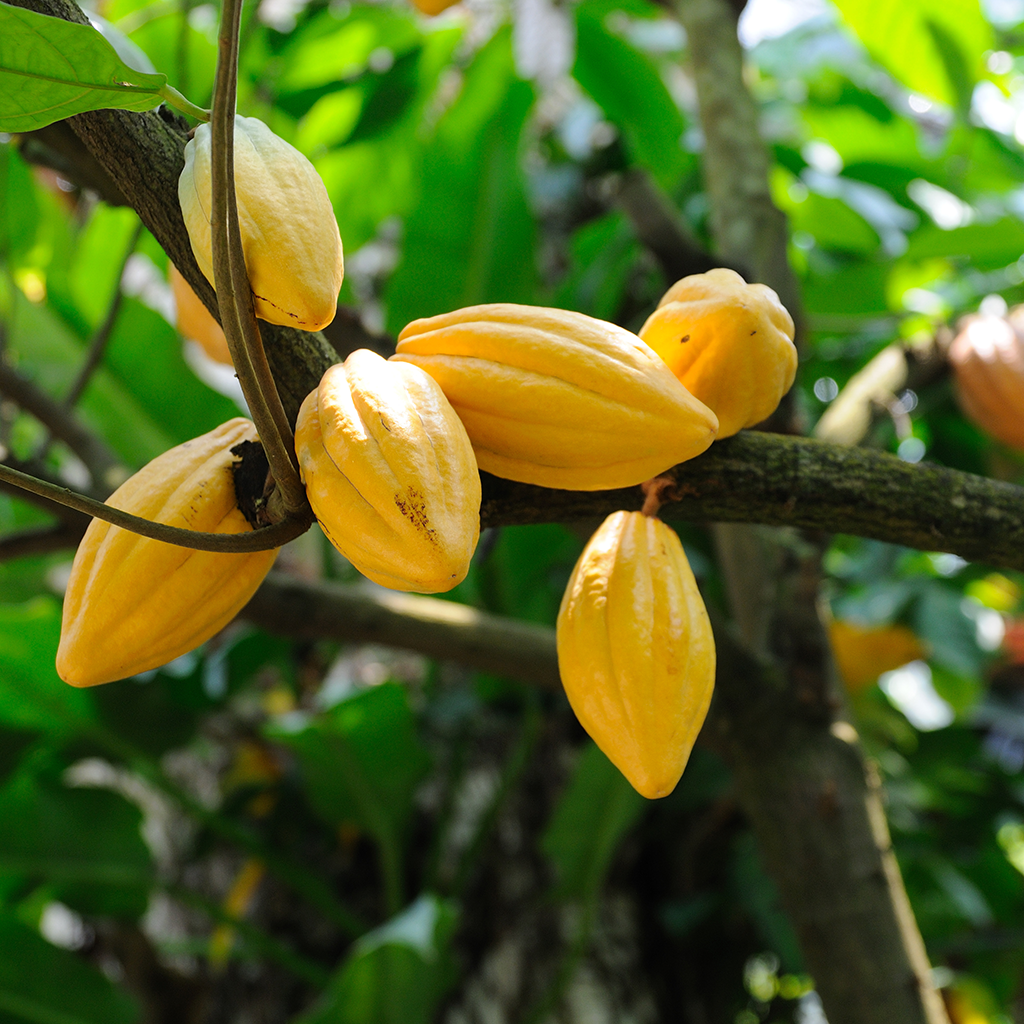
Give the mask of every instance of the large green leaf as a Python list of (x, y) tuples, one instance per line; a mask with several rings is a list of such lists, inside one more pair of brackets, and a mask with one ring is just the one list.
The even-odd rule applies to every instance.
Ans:
[(607, 117), (622, 133), (631, 161), (649, 170), (662, 187), (671, 190), (693, 158), (681, 146), (685, 125), (680, 111), (650, 59), (623, 39), (608, 30), (601, 15), (604, 5), (594, 6), (585, 2), (577, 7), (577, 54), (573, 74), (577, 81), (604, 111)]
[(133, 1024), (139, 1017), (138, 1008), (132, 999), (79, 957), (46, 942), (38, 933), (9, 914), (0, 913), (0, 1019), (27, 1024)]
[(390, 280), (386, 296), (391, 330), (398, 331), (411, 320), (482, 302), (535, 302), (537, 277), (533, 220), (525, 195), (519, 157), (521, 131), (534, 99), (531, 86), (515, 77), (509, 34), (503, 30), (480, 52), (469, 71), (460, 97), (444, 117), (422, 163), (421, 199), (408, 218), (400, 263)]
[(126, 65), (99, 32), (92, 27), (73, 23), (0, 2), (0, 130), (8, 132), (30, 131), (75, 114), (103, 108), (118, 108), (136, 111), (153, 109), (161, 103), (167, 80), (163, 74), (144, 74)]
[(55, 667), (55, 657), (59, 640), (61, 615), (59, 604), (52, 598), (38, 597), (22, 605), (0, 605), (0, 723), (19, 729), (40, 730), (60, 735), (76, 732), (94, 720), (95, 712), (90, 696), (86, 691), (74, 689), (59, 679)]
[(8, 257), (30, 248), (35, 239), (38, 216), (38, 208), (29, 170), (13, 145), (3, 143), (0, 147), (0, 257)]
[(399, 915), (359, 940), (318, 1004), (295, 1020), (293, 1024), (429, 1024), (434, 1018), (437, 1004), (458, 976), (448, 948), (455, 921), (454, 904), (425, 894)]
[(873, 56), (909, 88), (951, 106), (964, 107), (965, 94), (969, 97), (971, 87), (984, 73), (986, 52), (995, 48), (992, 29), (983, 15), (978, 0), (947, 0), (940, 4), (925, 0), (836, 0), (843, 17)]
[(117, 794), (106, 790), (66, 787), (50, 770), (35, 777), (25, 768), (0, 791), (0, 872), (13, 873), (46, 883), (63, 902), (81, 912), (138, 918), (147, 907), (151, 869), (150, 856), (140, 834), (141, 814)]
[(565, 899), (588, 899), (599, 890), (620, 842), (643, 812), (646, 802), (594, 744), (590, 742), (581, 754), (574, 776), (558, 804), (541, 841), (542, 849), (555, 865), (558, 877), (557, 893)]
[(316, 717), (275, 727), (270, 735), (296, 752), (312, 806), (329, 824), (354, 823), (385, 844), (396, 844), (408, 821), (414, 788), (428, 768), (427, 756), (415, 733), (415, 724), (404, 687), (387, 683), (358, 693)]

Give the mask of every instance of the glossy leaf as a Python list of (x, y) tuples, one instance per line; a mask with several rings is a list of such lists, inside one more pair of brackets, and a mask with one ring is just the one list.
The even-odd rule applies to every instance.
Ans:
[(360, 939), (315, 1007), (295, 1020), (292, 1024), (430, 1024), (441, 999), (456, 977), (456, 969), (449, 950), (449, 941), (455, 925), (455, 905), (426, 893), (399, 915)]
[(0, 912), (0, 1016), (6, 1021), (40, 1024), (132, 1024), (139, 1019), (139, 1010), (133, 999), (114, 985), (102, 974), (74, 954), (51, 945), (36, 932), (8, 913)]
[(643, 813), (646, 802), (594, 744), (588, 743), (581, 754), (572, 779), (557, 806), (541, 841), (542, 849), (555, 865), (558, 879), (556, 891), (564, 899), (586, 899), (598, 891), (621, 841)]
[(121, 60), (113, 48), (96, 29), (0, 2), (0, 131), (13, 132), (29, 131), (81, 112), (111, 107), (136, 111), (150, 110), (161, 103), (167, 76), (136, 71)]

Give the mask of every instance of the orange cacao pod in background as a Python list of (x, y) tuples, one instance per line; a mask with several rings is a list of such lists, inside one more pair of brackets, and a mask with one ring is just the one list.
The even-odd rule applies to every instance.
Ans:
[(1018, 306), (1010, 315), (1009, 320), (998, 316), (982, 315), (968, 319), (950, 347), (949, 356), (955, 375), (957, 397), (966, 416), (987, 433), (1013, 448), (1024, 452), (1024, 343), (1015, 325), (1024, 330), (1024, 319)]
[(641, 328), (640, 337), (665, 360), (672, 371), (693, 395), (714, 411), (719, 420), (718, 438), (728, 437), (769, 417), (793, 383), (797, 367), (793, 320), (773, 290), (761, 284), (747, 284), (740, 275), (726, 268), (682, 278), (665, 293), (658, 307)]
[(678, 782), (709, 708), (715, 677), (715, 645), (707, 613), (677, 533), (659, 519), (624, 510), (610, 515), (589, 541), (575, 567), (563, 597), (557, 621), (558, 664), (565, 691), (579, 721), (609, 759), (644, 797), (653, 798), (668, 795)]
[(173, 263), (169, 263), (169, 279), (176, 308), (176, 328), (183, 337), (195, 341), (211, 360), (229, 366), (233, 365), (228, 345), (223, 330)]
[[(78, 548), (65, 595), (56, 670), (65, 681), (76, 686), (89, 686), (119, 679), (161, 666), (200, 645), (230, 622), (251, 597), (273, 564), (277, 550), (244, 553), (223, 553), (200, 551), (146, 538), (94, 518)], [(163, 453), (126, 481), (109, 497), (107, 504), (152, 521), (198, 531), (231, 534), (252, 530), (237, 505), (232, 468), (236, 458), (230, 450), (242, 441), (258, 439), (252, 422), (238, 417), (208, 433)]]
[(448, 591), (465, 578), (479, 536), (480, 480), (473, 450), (465, 430), (437, 383), (426, 373), (409, 363), (390, 362), (363, 348), (326, 371), (318, 388), (303, 401), (296, 427), (295, 446), (308, 499), (326, 535), (335, 547), (371, 580), (391, 589), (429, 593)]
[(470, 307), (410, 323), (400, 334), (394, 360), (416, 364), (434, 377), (464, 423), (481, 469), (501, 477), (554, 488), (595, 490), (636, 485), (704, 451), (714, 438), (718, 423), (712, 411), (694, 398), (642, 340), (620, 327), (575, 312), (515, 304), (491, 304)]
[(829, 626), (829, 637), (837, 668), (844, 684), (851, 693), (859, 692), (874, 683), (880, 675), (914, 661), (927, 657), (927, 651), (921, 641), (908, 627), (898, 624), (870, 627), (843, 620), (833, 620)]

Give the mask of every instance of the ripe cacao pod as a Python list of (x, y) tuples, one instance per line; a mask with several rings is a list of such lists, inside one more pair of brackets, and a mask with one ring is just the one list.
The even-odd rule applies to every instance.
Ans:
[(400, 334), (395, 359), (416, 364), (435, 378), (464, 423), (481, 468), (500, 477), (550, 487), (585, 491), (636, 485), (704, 451), (714, 439), (718, 423), (713, 413), (681, 386), (662, 361), (638, 337), (617, 326), (575, 312), (514, 304), (491, 304), (470, 307), (410, 323)]
[[(78, 548), (65, 595), (60, 642), (56, 660), (57, 672), (68, 684), (90, 686), (119, 679), (161, 666), (200, 645), (230, 622), (250, 598), (271, 567), (278, 552), (224, 553), (200, 551), (146, 538), (94, 518)], [(208, 433), (163, 453), (126, 481), (109, 497), (107, 504), (152, 521), (199, 531), (232, 534), (252, 529), (237, 506), (232, 469), (235, 457), (230, 450), (244, 440), (257, 440), (254, 426), (245, 418), (236, 418)]]
[(227, 341), (222, 329), (174, 264), (169, 263), (169, 276), (171, 288), (175, 303), (177, 330), (183, 337), (195, 341), (212, 361), (229, 366), (233, 365)]
[(718, 269), (684, 278), (671, 287), (643, 326), (639, 335), (662, 358), (687, 389), (716, 413), (719, 420), (718, 438), (728, 437), (769, 417), (794, 382), (797, 365), (793, 320), (773, 290), (761, 284), (746, 284), (740, 275), (729, 269)]
[(874, 683), (882, 673), (899, 668), (907, 663), (927, 657), (927, 651), (919, 638), (908, 627), (898, 624), (870, 627), (843, 620), (833, 620), (829, 627), (830, 642), (840, 676), (850, 693), (859, 692)]
[[(257, 119), (236, 115), (234, 135), (234, 172), (240, 234), (256, 316), (272, 323), (314, 332), (332, 322), (343, 277), (342, 245), (335, 215), (324, 184), (308, 159)], [(185, 165), (178, 182), (179, 202), (197, 263), (210, 283), (214, 283), (211, 231), (212, 178), (210, 125), (202, 124), (185, 147)]]
[(414, 365), (387, 361), (365, 348), (327, 370), (318, 387), (303, 401), (296, 426), (295, 445), (309, 502), (330, 542), (365, 576), (390, 589), (428, 593), (447, 591), (465, 579), (479, 535), (480, 479), (472, 447), (460, 420), (433, 379)]
[(708, 616), (677, 534), (663, 522), (638, 512), (621, 512), (611, 514), (589, 541), (573, 571), (559, 610), (556, 637), (560, 673), (568, 699), (582, 726), (640, 794), (651, 799), (668, 795), (678, 782), (709, 707), (715, 678), (715, 645)]
[(1010, 315), (1009, 319), (988, 315), (974, 317), (967, 321), (949, 349), (949, 358), (954, 371), (957, 397), (966, 416), (987, 433), (1018, 451), (1024, 450), (1024, 311), (1018, 306)]

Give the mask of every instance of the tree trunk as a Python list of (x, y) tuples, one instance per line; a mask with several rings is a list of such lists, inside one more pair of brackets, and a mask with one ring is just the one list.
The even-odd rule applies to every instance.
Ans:
[[(767, 870), (778, 885), (831, 1024), (945, 1024), (947, 1016), (931, 981), (928, 960), (893, 854), (875, 776), (866, 767), (854, 728), (843, 719), (824, 632), (817, 612), (821, 546), (793, 533), (739, 525), (719, 526), (716, 537), (742, 650), (719, 643), (718, 707), (714, 722), (734, 770), (740, 799), (754, 827)], [(724, 259), (749, 268), (750, 279), (773, 286), (800, 324), (797, 287), (786, 257), (785, 219), (770, 201), (768, 152), (758, 132), (758, 110), (745, 86), (734, 12), (725, 0), (678, 0), (677, 10), (687, 32), (705, 140), (704, 165), (715, 236)]]

